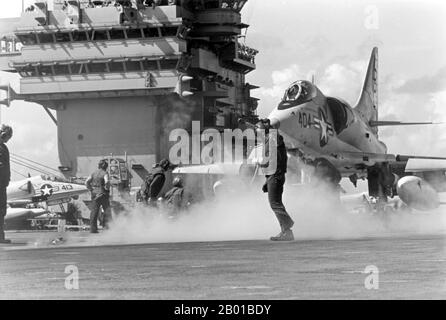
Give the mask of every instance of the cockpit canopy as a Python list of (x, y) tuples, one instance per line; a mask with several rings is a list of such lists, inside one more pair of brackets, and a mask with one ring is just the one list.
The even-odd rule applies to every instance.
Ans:
[(51, 175), (42, 174), (41, 176), (40, 176), (42, 180), (44, 180), (56, 182), (69, 183), (69, 182), (70, 181), (65, 178), (59, 176)]
[(309, 101), (316, 97), (317, 93), (315, 86), (311, 83), (307, 81), (297, 81), (292, 84), (289, 87), (285, 92), (281, 102), (278, 107), (279, 110), (290, 108)]

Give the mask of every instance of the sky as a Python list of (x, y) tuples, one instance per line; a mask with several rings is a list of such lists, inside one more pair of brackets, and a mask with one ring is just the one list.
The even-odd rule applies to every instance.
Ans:
[[(324, 94), (342, 98), (354, 106), (361, 90), (371, 52), (374, 46), (379, 47), (379, 120), (424, 121), (446, 122), (446, 21), (446, 2), (434, 0), (423, 1), (405, 0), (357, 0), (353, 1), (339, 0), (282, 0), (278, 1), (249, 1), (244, 10), (245, 22), (251, 25), (247, 33), (246, 44), (260, 50), (256, 59), (257, 69), (247, 77), (248, 82), (261, 86), (251, 94), (260, 99), (258, 110), (259, 116), (266, 116), (278, 103), (288, 85), (299, 79), (310, 79), (314, 74), (316, 84)], [(388, 127), (379, 129), (379, 137), (387, 145), (389, 153), (407, 155), (446, 156), (446, 124), (432, 126)]]
[[(257, 69), (247, 76), (247, 81), (261, 88), (251, 92), (253, 96), (260, 98), (258, 113), (264, 118), (278, 103), (288, 85), (298, 79), (310, 79), (314, 75), (316, 84), (324, 94), (339, 97), (354, 105), (359, 95), (371, 51), (374, 46), (379, 47), (379, 117), (383, 120), (424, 121), (446, 121), (446, 21), (446, 2), (441, 0), (382, 0), (378, 1), (316, 0), (249, 0), (242, 12), (243, 21), (250, 25), (243, 42), (260, 51), (256, 59)], [(14, 126), (14, 138), (8, 143), (12, 152), (53, 167), (58, 167), (57, 144), (57, 129), (41, 106), (14, 100), (10, 108), (1, 107), (1, 121)], [(428, 126), (380, 128), (380, 137), (387, 145), (390, 153), (441, 156), (446, 156), (446, 134), (445, 125)], [(19, 16), (21, 8), (21, 0), (0, 0), (0, 3), (9, 3), (0, 12), (0, 18)], [(7, 75), (0, 73), (0, 82), (5, 81)], [(14, 170), (24, 172), (21, 168), (12, 166)], [(33, 1), (25, 0), (26, 6)]]

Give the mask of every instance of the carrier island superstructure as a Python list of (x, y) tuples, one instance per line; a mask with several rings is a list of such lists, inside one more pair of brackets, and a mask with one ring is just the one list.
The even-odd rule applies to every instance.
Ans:
[(57, 126), (60, 169), (66, 176), (86, 176), (96, 168), (98, 160), (108, 155), (125, 157), (133, 177), (138, 177), (138, 171), (145, 171), (170, 152), (169, 131), (175, 128), (183, 128), (190, 131), (192, 120), (200, 121), (201, 129), (214, 128), (220, 130), (238, 127), (238, 118), (255, 119), (257, 102), (249, 93), (255, 86), (245, 82), (245, 75), (255, 69), (256, 50), (245, 45), (243, 35), (248, 26), (242, 22), (240, 10), (245, 6), (246, 0), (179, 0), (151, 1), (128, 0), (124, 1), (54, 0), (52, 7), (45, 1), (38, 1), (24, 10), (20, 18), (0, 20), (0, 70), (20, 73), (20, 87), (17, 93), (6, 85), (1, 86), (8, 96), (1, 102), (7, 105), (14, 99), (36, 102), (46, 109), (50, 117), (56, 111), (53, 121)]

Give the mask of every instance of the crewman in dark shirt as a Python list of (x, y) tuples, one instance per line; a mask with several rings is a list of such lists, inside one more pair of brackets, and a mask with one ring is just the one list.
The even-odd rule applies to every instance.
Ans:
[(5, 144), (11, 139), (13, 132), (11, 127), (6, 125), (2, 125), (0, 129), (0, 243), (11, 243), (11, 240), (5, 239), (4, 226), (4, 222), (7, 211), (7, 187), (10, 181), (10, 157), (8, 148)]
[(162, 189), (164, 185), (166, 179), (165, 174), (171, 166), (171, 164), (168, 159), (164, 159), (159, 162), (149, 173), (141, 188), (141, 195), (145, 203), (151, 206), (156, 206), (158, 196)]
[(269, 238), (273, 241), (291, 241), (295, 239), (291, 229), (294, 224), (294, 222), (286, 210), (282, 200), (283, 189), (285, 181), (285, 175), (287, 171), (287, 154), (283, 138), (276, 130), (277, 134), (276, 140), (270, 133), (270, 125), (269, 120), (261, 120), (256, 126), (259, 131), (264, 129), (265, 135), (265, 153), (271, 157), (274, 153), (270, 152), (270, 148), (274, 148), (277, 150), (276, 155), (276, 159), (270, 159), (270, 162), (266, 164), (260, 164), (261, 167), (266, 167), (273, 168), (274, 171), (266, 173), (266, 181), (262, 188), (263, 192), (268, 193), (268, 198), (271, 208), (274, 212), (279, 222), (282, 231), (276, 236)]

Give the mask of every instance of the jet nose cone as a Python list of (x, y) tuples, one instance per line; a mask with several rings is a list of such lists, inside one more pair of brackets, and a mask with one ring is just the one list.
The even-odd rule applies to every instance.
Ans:
[(282, 124), (288, 121), (289, 121), (298, 115), (299, 111), (307, 107), (309, 103), (304, 103), (299, 105), (290, 107), (285, 109), (281, 108), (281, 105), (280, 105), (272, 111), (268, 117), (270, 119), (271, 125), (277, 128)]

